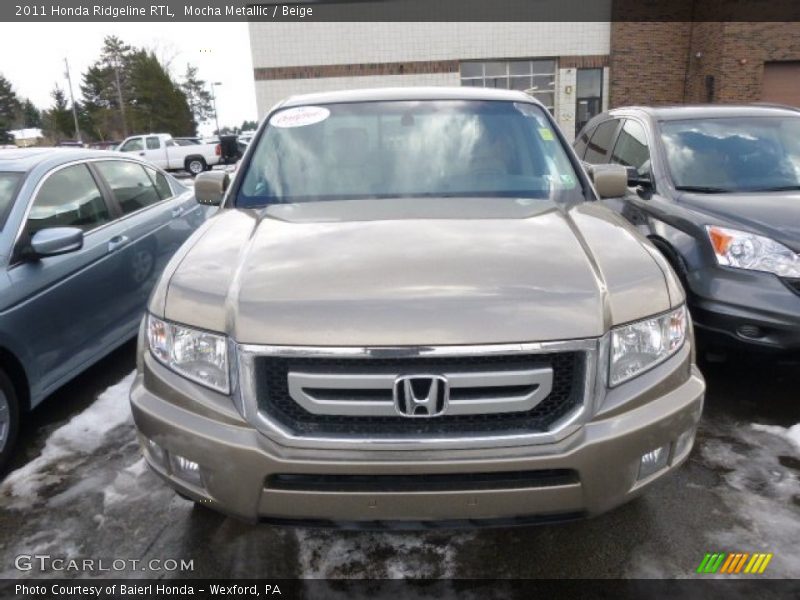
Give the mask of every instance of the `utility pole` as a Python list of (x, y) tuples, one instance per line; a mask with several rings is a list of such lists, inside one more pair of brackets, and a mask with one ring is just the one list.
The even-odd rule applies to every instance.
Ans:
[(77, 112), (74, 98), (72, 85), (69, 67), (68, 60), (65, 56), (64, 60), (66, 69), (66, 76), (68, 83), (69, 91), (72, 104), (72, 110), (77, 141), (81, 144), (83, 143), (81, 133), (79, 127)]
[(215, 94), (215, 87), (223, 84), (220, 82), (212, 82), (211, 85), (212, 102), (214, 111), (214, 115), (217, 133), (219, 137), (221, 134), (218, 119)]
[(122, 95), (119, 72), (119, 67), (118, 60), (114, 59), (114, 65), (115, 79), (118, 103), (119, 105), (122, 121), (123, 133), (123, 138), (128, 138), (128, 131), (125, 111), (125, 107)]

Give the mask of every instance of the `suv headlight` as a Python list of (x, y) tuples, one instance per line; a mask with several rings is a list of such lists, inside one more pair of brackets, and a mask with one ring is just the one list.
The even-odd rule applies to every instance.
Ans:
[(185, 326), (164, 321), (148, 314), (147, 319), (147, 338), (150, 351), (157, 360), (180, 375), (224, 394), (230, 394), (227, 340), (225, 336), (191, 328)]
[(687, 311), (685, 305), (667, 313), (616, 328), (611, 330), (611, 342), (609, 384), (611, 388), (630, 379), (662, 362), (677, 352), (685, 341), (687, 325)]
[(795, 278), (800, 277), (800, 256), (788, 248), (769, 238), (737, 230), (714, 226), (706, 226), (706, 230), (712, 245), (718, 264), (743, 269), (770, 272), (780, 277)]

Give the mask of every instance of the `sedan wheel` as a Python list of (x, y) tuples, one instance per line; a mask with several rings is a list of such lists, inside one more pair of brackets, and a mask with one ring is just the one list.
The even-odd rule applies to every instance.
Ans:
[(10, 428), (10, 407), (7, 398), (1, 389), (0, 392), (0, 454), (5, 447), (7, 441)]
[(3, 371), (0, 371), (0, 472), (10, 456), (16, 439), (18, 426), (18, 407), (15, 392), (10, 380), (7, 377)]
[(135, 284), (142, 284), (149, 278), (153, 270), (155, 262), (155, 258), (151, 252), (146, 250), (141, 250), (134, 255), (132, 263), (132, 277)]

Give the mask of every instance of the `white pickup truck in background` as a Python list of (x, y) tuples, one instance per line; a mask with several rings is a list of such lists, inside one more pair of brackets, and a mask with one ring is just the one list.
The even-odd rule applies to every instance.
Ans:
[(220, 163), (222, 156), (220, 143), (190, 144), (186, 145), (180, 144), (168, 134), (152, 134), (138, 135), (126, 138), (119, 147), (119, 151), (134, 153), (161, 168), (167, 170), (184, 170), (195, 176)]

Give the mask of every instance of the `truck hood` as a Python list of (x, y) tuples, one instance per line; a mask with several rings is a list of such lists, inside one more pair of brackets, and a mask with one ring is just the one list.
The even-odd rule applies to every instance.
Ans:
[(222, 210), (165, 275), (169, 288), (154, 295), (154, 305), (163, 297), (164, 318), (209, 330), (224, 331), (240, 343), (325, 346), (378, 346), (506, 343), (599, 337), (611, 326), (669, 309), (671, 302), (664, 272), (643, 241), (611, 212), (596, 204), (583, 204), (565, 212), (549, 201), (505, 199), (449, 199), (347, 201), (278, 205), (262, 210)]
[(679, 202), (708, 217), (708, 225), (723, 225), (755, 232), (764, 235), (782, 243), (795, 251), (800, 251), (800, 192), (768, 193), (716, 194), (684, 194), (679, 197)]

